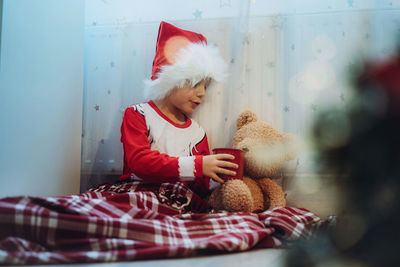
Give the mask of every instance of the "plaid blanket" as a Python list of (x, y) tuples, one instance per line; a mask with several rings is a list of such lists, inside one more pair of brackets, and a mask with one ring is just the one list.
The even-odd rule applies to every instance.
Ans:
[(118, 185), (103, 185), (82, 194), (56, 197), (9, 197), (0, 199), (0, 264), (30, 264), (106, 262), (188, 256), (219, 251), (242, 251), (257, 247), (281, 247), (293, 240), (308, 238), (319, 228), (330, 224), (332, 220), (322, 220), (306, 209), (286, 207), (277, 208), (260, 213), (199, 212), (208, 210), (207, 204), (181, 183), (155, 185), (132, 182)]

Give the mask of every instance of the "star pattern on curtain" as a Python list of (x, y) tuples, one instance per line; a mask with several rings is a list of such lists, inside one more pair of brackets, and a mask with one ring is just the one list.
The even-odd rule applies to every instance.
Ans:
[(197, 19), (201, 19), (202, 17), (202, 11), (201, 11), (197, 9), (196, 9), (194, 13), (193, 11), (193, 14), (196, 20)]
[(231, 0), (220, 0), (220, 8), (225, 7), (231, 7)]
[(348, 6), (350, 7), (354, 7), (354, 0), (348, 0)]
[(311, 108), (314, 112), (317, 111), (318, 106), (314, 104), (311, 106)]

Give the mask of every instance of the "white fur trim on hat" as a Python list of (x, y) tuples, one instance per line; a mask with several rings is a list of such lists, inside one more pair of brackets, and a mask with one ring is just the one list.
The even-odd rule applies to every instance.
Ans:
[(157, 79), (153, 80), (145, 80), (145, 96), (146, 100), (155, 100), (164, 98), (174, 87), (183, 87), (186, 81), (189, 81), (193, 87), (200, 81), (206, 78), (210, 78), (214, 81), (221, 82), (227, 75), (227, 67), (226, 63), (220, 55), (217, 47), (207, 45), (204, 43), (191, 43), (179, 50), (176, 56), (175, 64), (162, 66), (160, 71), (157, 75)]

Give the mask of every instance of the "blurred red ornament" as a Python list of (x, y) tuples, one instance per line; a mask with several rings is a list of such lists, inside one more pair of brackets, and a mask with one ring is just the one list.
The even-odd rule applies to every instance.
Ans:
[(387, 60), (378, 63), (374, 62), (366, 64), (364, 71), (359, 78), (359, 88), (362, 90), (366, 90), (372, 86), (379, 90), (382, 90), (386, 96), (387, 102), (387, 111), (391, 114), (396, 116), (400, 116), (400, 54)]
[(396, 97), (396, 98), (400, 97), (400, 55), (380, 63), (367, 64), (366, 72), (362, 75), (361, 79), (364, 81), (377, 83), (385, 90), (389, 97)]

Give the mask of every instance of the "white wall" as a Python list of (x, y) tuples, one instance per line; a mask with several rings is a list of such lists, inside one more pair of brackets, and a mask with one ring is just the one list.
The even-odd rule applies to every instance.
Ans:
[(0, 196), (23, 195), (50, 196), (79, 193), (82, 111), (84, 34), (84, 0), (4, 0), (3, 13), (0, 80)]

